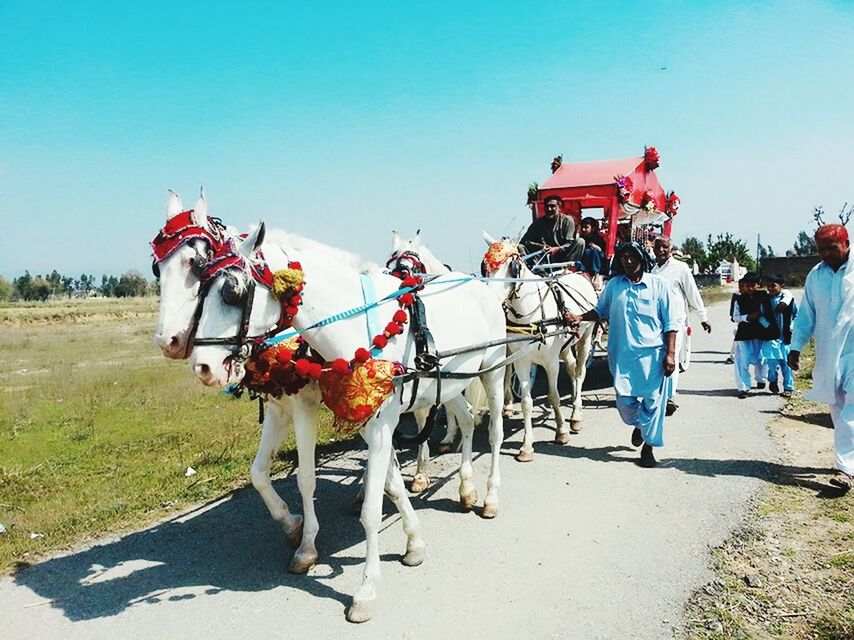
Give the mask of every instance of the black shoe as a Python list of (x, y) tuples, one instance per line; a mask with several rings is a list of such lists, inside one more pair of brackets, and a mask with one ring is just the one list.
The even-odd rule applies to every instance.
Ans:
[(761, 390), (765, 388), (766, 384), (765, 382), (757, 382), (755, 389)]
[(769, 385), (769, 389), (770, 393), (774, 394), (778, 394), (779, 392), (779, 386), (777, 382), (770, 382)]
[(644, 444), (641, 451), (640, 459), (638, 463), (641, 467), (648, 468), (653, 468), (658, 464), (653, 454), (652, 446), (648, 444)]
[(671, 400), (667, 400), (666, 407), (665, 415), (670, 416), (674, 414), (677, 410), (678, 406), (675, 402)]
[(747, 391), (740, 391), (738, 394), (738, 398), (740, 399), (744, 399), (748, 397), (749, 396), (749, 392)]
[(725, 361), (726, 364), (734, 364), (734, 359), (731, 357), (733, 356), (728, 356)]
[(634, 428), (631, 437), (631, 442), (633, 446), (638, 447), (643, 444), (643, 440), (641, 432), (639, 428)]

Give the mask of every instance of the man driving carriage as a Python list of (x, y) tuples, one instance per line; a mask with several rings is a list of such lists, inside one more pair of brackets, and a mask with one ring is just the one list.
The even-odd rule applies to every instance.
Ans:
[[(561, 210), (562, 206), (562, 199), (555, 195), (546, 197), (544, 204), (545, 215), (533, 221), (519, 242), (525, 248), (527, 255), (543, 251), (551, 263), (574, 263), (581, 260), (585, 247), (584, 239), (577, 238), (575, 222), (572, 216), (563, 214)], [(543, 255), (539, 254), (527, 260), (530, 267), (538, 263), (543, 259)]]

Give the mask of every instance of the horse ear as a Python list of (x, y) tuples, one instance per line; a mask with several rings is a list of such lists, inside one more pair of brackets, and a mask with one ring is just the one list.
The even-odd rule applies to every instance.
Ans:
[(192, 217), (196, 225), (205, 229), (209, 230), (208, 219), (208, 208), (203, 186), (201, 187), (199, 197), (194, 206)]
[(262, 220), (254, 231), (248, 235), (246, 239), (241, 242), (238, 248), (238, 252), (245, 257), (248, 258), (252, 257), (260, 248), (264, 241), (266, 230), (264, 221)]
[(166, 213), (167, 217), (167, 220), (180, 213), (183, 209), (181, 198), (177, 193), (170, 189), (168, 190), (167, 209)]
[(518, 246), (521, 239), (524, 233), (524, 229), (520, 229), (518, 233), (513, 237), (511, 241), (514, 246)]
[(486, 244), (489, 246), (496, 243), (496, 239), (495, 241), (490, 234), (489, 234), (484, 230), (482, 230), (482, 236)]
[(394, 251), (398, 251), (401, 247), (401, 240), (400, 236), (396, 230), (392, 230), (392, 245)]

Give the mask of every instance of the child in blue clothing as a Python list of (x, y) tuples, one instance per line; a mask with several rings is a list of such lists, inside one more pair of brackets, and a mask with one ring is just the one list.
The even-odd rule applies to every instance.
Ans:
[(787, 398), (791, 396), (794, 386), (794, 375), (787, 362), (792, 334), (792, 323), (797, 314), (797, 307), (790, 291), (784, 288), (785, 281), (782, 275), (776, 274), (765, 279), (766, 289), (771, 299), (771, 303), (780, 332), (780, 338), (770, 341), (767, 355), (769, 390), (773, 393), (779, 393), (778, 370), (782, 374), (783, 386), (782, 396)]

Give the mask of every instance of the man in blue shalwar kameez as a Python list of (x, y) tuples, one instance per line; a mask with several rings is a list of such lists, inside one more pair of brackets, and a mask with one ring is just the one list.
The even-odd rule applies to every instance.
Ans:
[(639, 465), (652, 468), (657, 464), (651, 447), (663, 446), (663, 429), (671, 375), (676, 367), (676, 333), (679, 328), (679, 320), (671, 315), (671, 284), (661, 277), (648, 273), (652, 266), (652, 259), (636, 242), (621, 244), (617, 249), (614, 264), (615, 275), (609, 281), (594, 308), (582, 315), (566, 314), (564, 319), (571, 325), (603, 318), (609, 318), (608, 358), (616, 393), (616, 405), (623, 422), (634, 427), (631, 440), (634, 446), (642, 446)]

